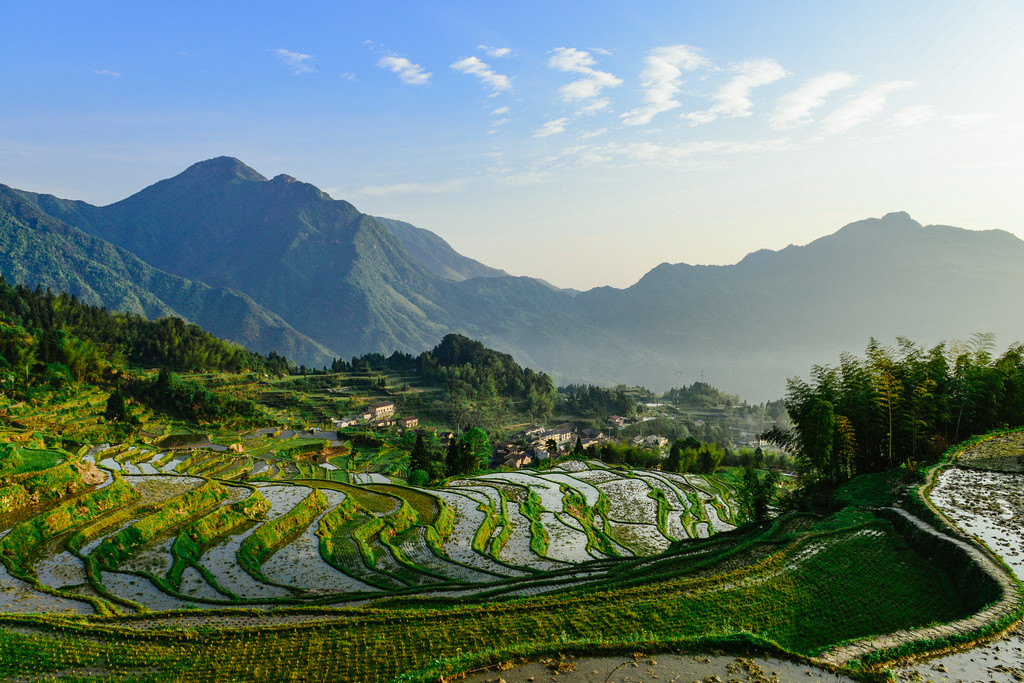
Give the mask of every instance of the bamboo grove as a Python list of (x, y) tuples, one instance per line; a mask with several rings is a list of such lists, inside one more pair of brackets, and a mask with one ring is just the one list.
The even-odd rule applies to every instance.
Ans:
[(993, 335), (978, 333), (967, 343), (941, 343), (928, 349), (900, 336), (895, 348), (883, 346), (872, 338), (862, 359), (844, 352), (837, 366), (815, 365), (808, 381), (798, 378), (788, 380), (785, 403), (794, 427), (790, 430), (773, 429), (762, 436), (795, 453), (806, 480), (836, 483), (857, 474), (887, 470), (904, 464), (913, 470), (922, 462), (931, 462), (949, 446), (973, 434), (1024, 424), (1024, 345), (1014, 344), (997, 357)]

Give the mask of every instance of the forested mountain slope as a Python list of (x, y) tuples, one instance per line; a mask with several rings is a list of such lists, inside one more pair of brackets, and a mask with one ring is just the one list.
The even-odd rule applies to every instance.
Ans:
[[(965, 339), (980, 331), (995, 333), (1001, 344), (1024, 339), (1024, 321), (1010, 312), (1024, 293), (1024, 243), (1009, 233), (921, 225), (902, 212), (860, 221), (806, 245), (754, 252), (733, 266), (659, 265), (628, 289), (602, 287), (577, 294), (529, 277), (513, 277), (460, 255), (438, 236), (403, 222), (373, 217), (285, 174), (269, 180), (237, 159), (222, 157), (199, 163), (124, 200), (105, 207), (9, 190), (30, 214), (7, 222), (9, 230), (59, 233), (61, 243), (77, 240), (77, 252), (45, 247), (52, 255), (46, 266), (26, 248), (8, 250), (3, 273), (12, 281), (80, 291), (112, 307), (156, 316), (173, 310), (219, 334), (267, 352), (278, 334), (279, 351), (301, 363), (318, 367), (331, 355), (344, 358), (367, 352), (424, 352), (449, 332), (464, 333), (554, 376), (558, 382), (639, 383), (659, 390), (705, 377), (716, 384), (759, 400), (780, 396), (786, 379), (849, 348), (862, 348), (872, 336), (886, 343), (901, 334), (931, 345), (945, 339)], [(216, 293), (239, 309), (228, 316), (204, 316), (206, 311), (229, 307), (208, 302)], [(189, 284), (165, 284), (170, 272)], [(108, 284), (124, 280), (138, 284), (132, 288)], [(82, 251), (97, 255), (93, 261), (76, 254)]]

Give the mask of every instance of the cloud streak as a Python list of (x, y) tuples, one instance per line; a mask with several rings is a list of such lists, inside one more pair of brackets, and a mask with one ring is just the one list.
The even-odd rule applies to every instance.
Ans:
[(384, 197), (405, 194), (440, 194), (458, 191), (464, 188), (468, 183), (468, 179), (456, 179), (431, 183), (412, 182), (406, 183), (398, 183), (390, 185), (365, 186), (357, 190), (357, 195), (367, 196)]
[(534, 133), (533, 137), (538, 138), (544, 138), (556, 134), (564, 132), (570, 120), (568, 117), (563, 117), (558, 119), (548, 121), (539, 129)]
[(511, 56), (512, 48), (498, 48), (479, 44), (478, 49), (483, 50), (489, 57), (496, 58), (507, 58)]
[(773, 111), (769, 118), (769, 122), (775, 129), (788, 129), (806, 125), (812, 121), (814, 112), (825, 104), (828, 96), (837, 91), (852, 86), (856, 81), (856, 77), (847, 73), (839, 72), (830, 72), (807, 80), (802, 85), (779, 98)]
[(621, 116), (624, 124), (631, 126), (640, 126), (648, 124), (659, 114), (682, 106), (675, 98), (684, 82), (682, 77), (684, 73), (711, 66), (711, 62), (702, 56), (699, 49), (686, 45), (680, 44), (653, 48), (644, 59), (645, 67), (641, 73), (641, 85), (644, 90), (643, 105)]
[(475, 56), (471, 56), (457, 61), (450, 65), (450, 68), (456, 71), (474, 76), (492, 90), (492, 96), (502, 92), (511, 90), (511, 81), (510, 77), (496, 72), (487, 64)]
[(605, 88), (619, 87), (624, 81), (608, 72), (598, 70), (593, 68), (596, 62), (589, 52), (572, 48), (560, 47), (555, 49), (553, 54), (548, 63), (549, 67), (565, 73), (574, 73), (584, 76), (559, 88), (559, 92), (564, 102), (578, 102), (597, 98)]
[(825, 131), (832, 134), (844, 133), (877, 116), (885, 109), (889, 95), (893, 93), (907, 88), (913, 85), (910, 81), (894, 81), (874, 86), (864, 91), (858, 96), (835, 110), (824, 119), (823, 124)]
[(774, 82), (786, 76), (786, 70), (775, 61), (770, 59), (758, 59), (742, 62), (729, 70), (737, 74), (716, 91), (711, 97), (715, 104), (710, 109), (683, 115), (693, 125), (712, 122), (720, 117), (736, 118), (750, 116), (753, 105), (750, 95), (754, 88)]
[(433, 73), (425, 71), (421, 65), (412, 62), (406, 58), (391, 54), (379, 58), (377, 63), (378, 67), (389, 70), (398, 75), (399, 79), (404, 83), (411, 85), (424, 85), (429, 83)]
[(297, 75), (314, 72), (315, 68), (307, 62), (313, 59), (313, 55), (291, 51), (284, 49), (277, 49), (274, 52), (284, 63), (293, 69), (293, 74)]

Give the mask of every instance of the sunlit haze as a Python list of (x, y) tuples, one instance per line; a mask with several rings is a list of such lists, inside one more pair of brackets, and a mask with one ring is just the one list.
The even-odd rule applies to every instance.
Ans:
[(407, 221), (443, 236), (459, 252), (511, 273), (541, 277), (561, 287), (627, 286), (660, 262), (732, 264), (751, 251), (809, 242), (856, 220), (906, 210), (916, 221), (1024, 233), (1019, 195), (1024, 179), (1024, 97), (1017, 78), (1024, 70), (1024, 5), (1018, 2), (683, 2), (169, 3), (7, 3), (0, 31), (0, 184), (100, 204), (115, 202), (204, 158), (236, 156), (268, 178), (284, 172), (352, 203), (363, 212)]

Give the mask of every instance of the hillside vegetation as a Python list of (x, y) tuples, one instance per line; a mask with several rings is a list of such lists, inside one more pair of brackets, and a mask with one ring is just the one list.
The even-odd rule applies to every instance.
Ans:
[(478, 339), (565, 384), (644, 385), (660, 392), (705, 374), (711, 383), (759, 401), (777, 396), (786, 378), (866, 343), (865, 330), (886, 341), (903, 334), (931, 347), (945, 338), (965, 338), (977, 330), (990, 330), (1006, 344), (1024, 337), (1019, 317), (1004, 314), (1024, 290), (1024, 242), (1001, 230), (973, 231), (941, 225), (922, 226), (902, 211), (856, 222), (806, 245), (754, 252), (735, 265), (713, 266), (663, 263), (626, 289), (600, 287), (584, 292), (561, 290), (535, 278), (509, 276), (458, 254), (436, 235), (399, 221), (374, 218), (308, 184), (282, 174), (269, 180), (237, 159), (221, 157), (202, 162), (105, 208), (0, 186), (0, 271), (10, 282), (71, 292), (88, 303), (148, 316), (176, 315), (264, 354), (273, 350), (309, 367), (323, 368), (332, 358), (399, 351), (417, 356), (452, 331)]

